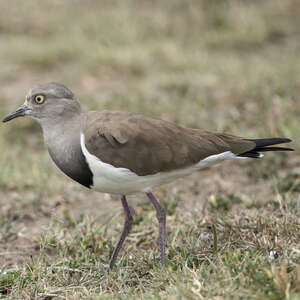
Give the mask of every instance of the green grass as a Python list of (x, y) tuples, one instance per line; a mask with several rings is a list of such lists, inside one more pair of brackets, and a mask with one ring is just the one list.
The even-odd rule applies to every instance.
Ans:
[[(73, 219), (66, 215), (62, 222), (53, 221), (47, 232), (41, 236), (38, 242), (40, 249), (37, 256), (28, 262), (22, 269), (5, 272), (0, 276), (0, 289), (3, 294), (9, 294), (13, 298), (25, 292), (32, 297), (43, 298), (54, 296), (66, 297), (100, 299), (139, 299), (143, 297), (152, 299), (161, 298), (192, 298), (190, 299), (221, 297), (227, 298), (268, 299), (296, 299), (300, 296), (299, 283), (299, 273), (300, 253), (297, 247), (299, 239), (299, 225), (300, 208), (293, 195), (287, 197), (284, 203), (284, 212), (280, 211), (276, 205), (267, 205), (261, 212), (253, 210), (246, 218), (244, 211), (239, 215), (213, 209), (209, 210), (210, 220), (204, 223), (202, 218), (194, 218), (177, 211), (169, 216), (167, 264), (166, 269), (162, 270), (159, 264), (159, 255), (156, 243), (157, 237), (155, 213), (148, 204), (140, 208), (138, 216), (139, 220), (130, 236), (114, 271), (107, 275), (108, 259), (112, 252), (121, 225), (118, 219), (102, 225), (85, 217)], [(270, 251), (276, 251), (276, 258), (269, 259)]]
[[(115, 198), (83, 189), (59, 173), (44, 149), (40, 127), (31, 120), (19, 119), (0, 127), (0, 298), (7, 299), (277, 299), (300, 299), (299, 198), (299, 150), (289, 154), (267, 153), (263, 159), (247, 163), (233, 164), (227, 163), (158, 189), (156, 194), (168, 211), (167, 269), (160, 269), (158, 247), (158, 228), (153, 207), (141, 196), (129, 197), (130, 205), (135, 209), (134, 226), (113, 272), (107, 275), (108, 260), (122, 228), (121, 205)], [(0, 104), (0, 115), (3, 116), (21, 104), (28, 89), (37, 83), (51, 81), (64, 82), (75, 92), (85, 109), (113, 109), (133, 111), (155, 116), (187, 126), (227, 132), (251, 138), (281, 136), (293, 138), (293, 148), (299, 149), (300, 82), (299, 59), (300, 7), (296, 0), (236, 1), (177, 0), (171, 1), (73, 1), (18, 1), (1, 3), (0, 18)], [(271, 250), (277, 252), (273, 260), (269, 258)]]

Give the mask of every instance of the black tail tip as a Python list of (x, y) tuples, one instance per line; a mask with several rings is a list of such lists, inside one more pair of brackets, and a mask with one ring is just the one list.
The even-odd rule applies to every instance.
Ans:
[(288, 138), (277, 138), (277, 139), (282, 141), (279, 143), (288, 143), (292, 142), (292, 140)]
[(275, 145), (292, 142), (292, 140), (288, 138), (265, 138), (263, 139), (245, 139), (247, 140), (255, 143), (256, 146), (251, 150), (244, 153), (239, 154), (238, 156), (242, 157), (259, 158), (263, 156), (260, 152), (275, 151), (294, 151), (294, 149), (290, 148), (274, 146), (272, 145)]
[(292, 140), (288, 138), (264, 138), (262, 139), (245, 139), (247, 140), (255, 143), (256, 145), (256, 147), (260, 148), (270, 146), (284, 143), (288, 143), (292, 142)]

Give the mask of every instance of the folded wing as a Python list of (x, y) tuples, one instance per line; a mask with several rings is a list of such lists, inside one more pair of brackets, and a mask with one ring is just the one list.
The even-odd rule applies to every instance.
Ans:
[(237, 155), (249, 152), (257, 146), (255, 141), (245, 139), (225, 134), (218, 134), (196, 129), (185, 128), (169, 122), (137, 114), (114, 111), (102, 111), (100, 112), (89, 112), (84, 127), (84, 131), (86, 147), (89, 152), (97, 157), (103, 162), (113, 165), (115, 167), (127, 168), (141, 176), (147, 175), (184, 168), (195, 164), (209, 156), (229, 151)]

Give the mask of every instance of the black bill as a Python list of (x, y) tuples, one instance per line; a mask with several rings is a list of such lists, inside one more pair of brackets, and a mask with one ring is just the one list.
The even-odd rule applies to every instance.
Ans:
[(21, 106), (11, 113), (5, 117), (2, 121), (2, 122), (6, 122), (18, 117), (24, 116), (26, 111), (30, 109), (25, 105), (23, 105)]

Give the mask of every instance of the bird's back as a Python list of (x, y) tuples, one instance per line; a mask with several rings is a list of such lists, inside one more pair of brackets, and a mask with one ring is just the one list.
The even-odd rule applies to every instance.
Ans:
[(196, 164), (209, 156), (219, 154), (228, 151), (238, 154), (251, 150), (255, 145), (254, 143), (235, 136), (223, 134), (216, 134), (198, 129), (184, 128), (173, 123), (150, 117), (138, 114), (115, 111), (103, 111), (99, 112), (88, 112), (84, 127), (85, 143), (88, 151), (103, 161), (116, 167), (127, 168), (138, 175), (143, 176), (185, 168)]

